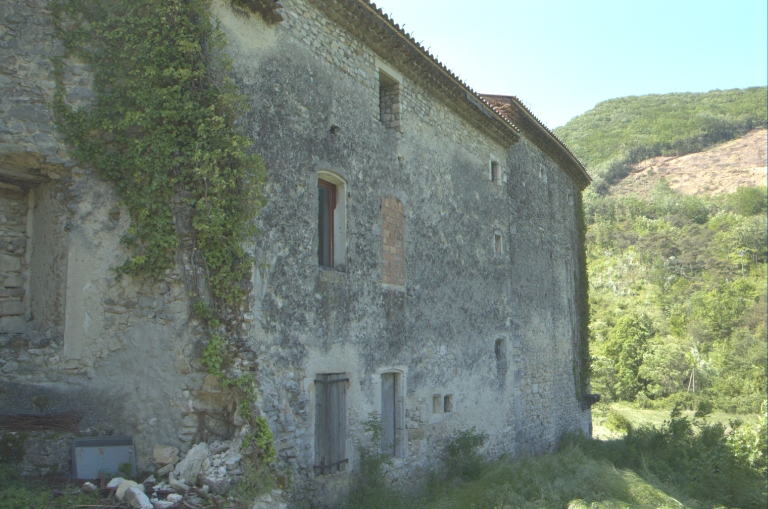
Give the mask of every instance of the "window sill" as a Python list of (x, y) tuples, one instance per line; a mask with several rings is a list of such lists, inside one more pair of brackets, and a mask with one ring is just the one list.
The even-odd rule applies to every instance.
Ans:
[(341, 284), (346, 283), (346, 272), (338, 268), (330, 267), (318, 266), (319, 271), (318, 274), (318, 279), (324, 282)]

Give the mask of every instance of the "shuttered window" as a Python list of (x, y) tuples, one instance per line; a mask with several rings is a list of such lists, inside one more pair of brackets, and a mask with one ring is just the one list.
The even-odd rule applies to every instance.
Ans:
[(345, 471), (348, 460), (346, 453), (347, 424), (346, 419), (346, 392), (348, 379), (344, 373), (317, 375), (314, 381), (316, 403), (315, 422), (315, 458), (314, 473), (318, 476)]

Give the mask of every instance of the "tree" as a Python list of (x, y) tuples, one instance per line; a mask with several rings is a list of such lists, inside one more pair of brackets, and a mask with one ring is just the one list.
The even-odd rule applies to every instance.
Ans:
[(673, 337), (668, 337), (661, 343), (652, 345), (644, 355), (638, 374), (642, 378), (648, 380), (647, 388), (649, 393), (657, 398), (664, 397), (684, 389), (684, 385), (691, 368), (691, 364), (687, 358), (685, 350), (682, 346), (675, 342)]
[(633, 400), (639, 391), (643, 390), (649, 382), (640, 375), (640, 368), (642, 364), (644, 355), (648, 351), (649, 341), (654, 335), (652, 320), (646, 314), (638, 315), (630, 314), (620, 318), (610, 332), (604, 349), (605, 355), (615, 361), (616, 383), (616, 391), (618, 398), (626, 400)]

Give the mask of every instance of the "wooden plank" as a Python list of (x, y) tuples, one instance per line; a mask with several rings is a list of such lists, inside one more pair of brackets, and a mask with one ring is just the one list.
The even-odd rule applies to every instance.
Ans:
[[(346, 461), (348, 458), (346, 450), (347, 428), (347, 418), (346, 395), (348, 385), (346, 382), (338, 385), (340, 393), (340, 404), (339, 409), (340, 421), (339, 434), (341, 438), (340, 444), (339, 455), (340, 461)], [(339, 471), (345, 471), (346, 469), (347, 463), (342, 463), (339, 468)]]

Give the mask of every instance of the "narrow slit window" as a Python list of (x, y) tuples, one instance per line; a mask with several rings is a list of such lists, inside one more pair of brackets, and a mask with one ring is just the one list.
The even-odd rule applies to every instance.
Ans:
[(490, 165), (490, 179), (494, 185), (502, 185), (502, 177), (499, 162), (491, 160)]
[(449, 413), (453, 412), (453, 396), (451, 395), (446, 395), (444, 396), (443, 405), (443, 412), (445, 413)]
[(337, 197), (337, 186), (331, 183), (323, 180), (318, 180), (318, 232), (319, 236), (318, 241), (318, 262), (320, 266), (330, 267), (334, 267), (334, 219)]
[(502, 236), (499, 234), (494, 234), (494, 254), (497, 258), (498, 257), (502, 256), (503, 252), (503, 245)]
[(506, 373), (508, 367), (507, 356), (507, 346), (505, 338), (498, 338), (495, 342), (495, 346), (494, 348), (496, 360), (497, 370), (499, 374), (503, 377)]

